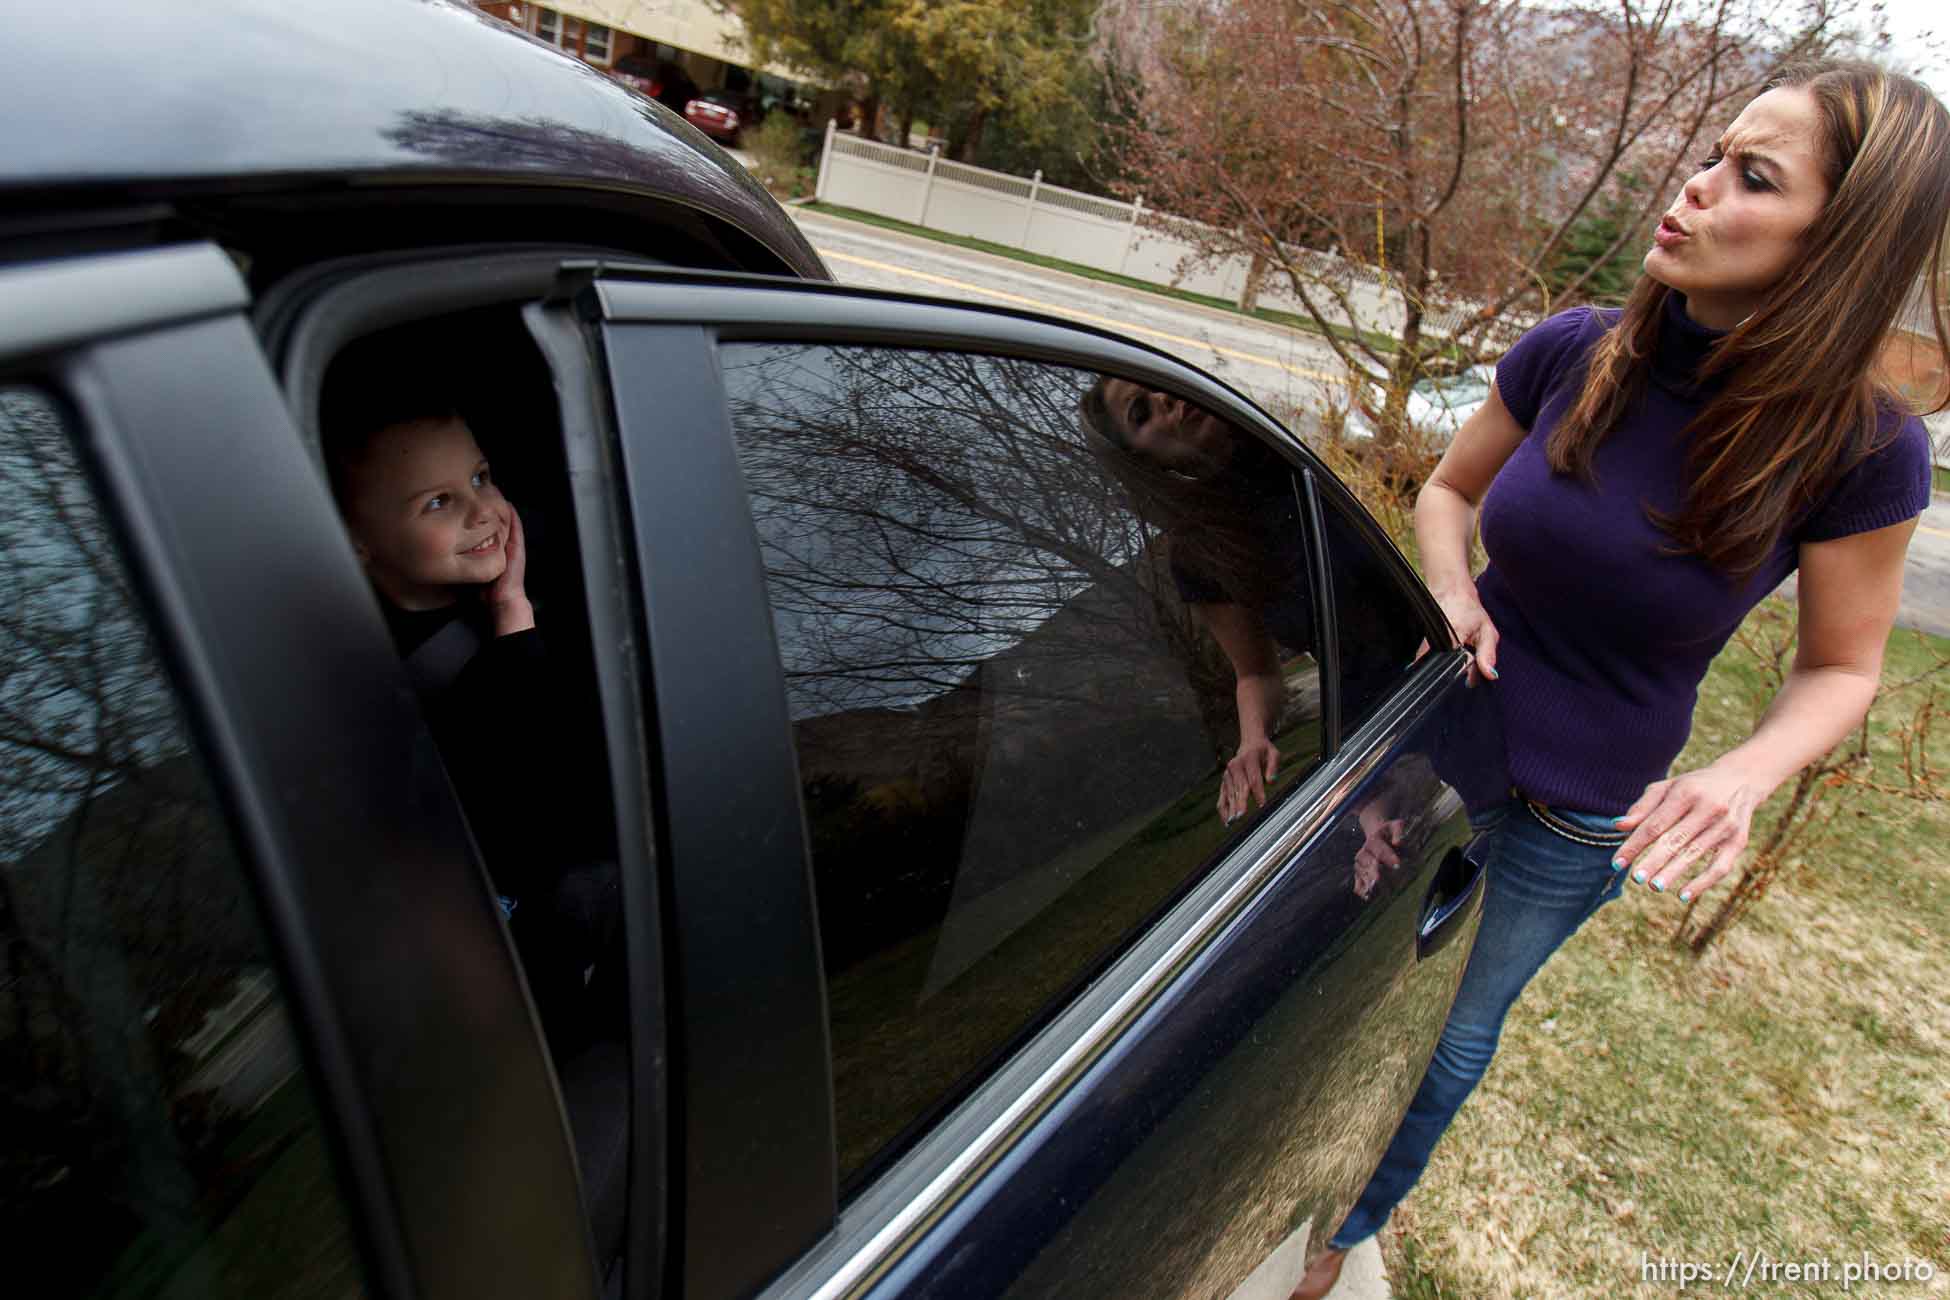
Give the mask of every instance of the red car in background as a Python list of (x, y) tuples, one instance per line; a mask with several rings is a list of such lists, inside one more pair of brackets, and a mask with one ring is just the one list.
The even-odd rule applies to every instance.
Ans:
[(723, 91), (713, 91), (691, 99), (685, 106), (682, 114), (688, 122), (712, 138), (728, 145), (737, 146), (743, 129), (756, 125), (762, 117), (762, 110), (754, 97)]

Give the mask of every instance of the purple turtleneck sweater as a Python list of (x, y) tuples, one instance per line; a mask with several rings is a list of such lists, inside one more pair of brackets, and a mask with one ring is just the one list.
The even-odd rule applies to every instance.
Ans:
[(1581, 307), (1550, 318), (1529, 331), (1498, 364), (1495, 380), (1499, 396), (1528, 435), (1494, 479), (1481, 507), (1481, 530), (1490, 564), (1476, 581), (1480, 596), (1499, 633), (1495, 694), (1504, 723), (1511, 777), (1517, 789), (1547, 804), (1607, 814), (1622, 813), (1651, 782), (1663, 779), (1688, 738), (1698, 687), (1710, 663), (1749, 611), (1797, 567), (1798, 547), (1902, 522), (1921, 513), (1931, 499), (1930, 446), (1921, 421), (1892, 412), (1884, 417), (1875, 452), (1846, 474), (1822, 502), (1793, 525), (1757, 574), (1742, 583), (1732, 581), (1697, 557), (1664, 553), (1671, 540), (1647, 516), (1646, 505), (1671, 514), (1683, 504), (1688, 425), (1712, 393), (1696, 382), (1697, 367), (1719, 335), (1690, 320), (1677, 293), (1669, 296), (1650, 384), (1596, 453), (1594, 486), (1551, 472), (1544, 452), (1549, 433), (1576, 398), (1590, 351), (1620, 313)]

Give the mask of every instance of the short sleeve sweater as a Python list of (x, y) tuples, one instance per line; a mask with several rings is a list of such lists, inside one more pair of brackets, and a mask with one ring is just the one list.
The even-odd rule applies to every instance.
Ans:
[(1846, 473), (1824, 500), (1794, 523), (1757, 573), (1737, 583), (1696, 556), (1671, 554), (1671, 540), (1648, 516), (1647, 507), (1674, 514), (1685, 500), (1687, 428), (1712, 393), (1697, 382), (1697, 368), (1719, 335), (1690, 320), (1677, 293), (1669, 295), (1650, 384), (1595, 453), (1591, 485), (1551, 471), (1544, 452), (1549, 434), (1577, 397), (1591, 351), (1620, 313), (1582, 308), (1551, 317), (1528, 332), (1497, 365), (1498, 396), (1528, 434), (1497, 475), (1482, 503), (1481, 530), (1490, 563), (1476, 581), (1479, 594), (1499, 633), (1496, 685), (1513, 782), (1524, 794), (1550, 804), (1608, 814), (1620, 813), (1666, 773), (1688, 738), (1699, 685), (1709, 665), (1752, 607), (1796, 568), (1799, 544), (1834, 539), (1908, 520), (1926, 509), (1931, 489), (1929, 440), (1918, 418), (1886, 412), (1872, 454)]

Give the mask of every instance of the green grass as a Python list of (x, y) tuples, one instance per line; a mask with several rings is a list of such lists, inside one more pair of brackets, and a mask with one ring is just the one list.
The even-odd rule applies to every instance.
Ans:
[[(852, 208), (820, 202), (803, 204), (805, 210), (874, 226), (1057, 271), (1272, 323), (1318, 336), (1329, 334), (1309, 317), (1265, 307), (1242, 313), (1235, 302), (1131, 277), (989, 241), (952, 234)], [(1333, 328), (1330, 333), (1349, 341), (1363, 336), (1378, 353), (1391, 354), (1399, 341), (1379, 332)]]
[[(1677, 1282), (1641, 1282), (1641, 1257), (1726, 1263), (1742, 1250), (1797, 1260), (1929, 1260), (1938, 1275), (1933, 1283), (1842, 1288), (1840, 1280), (1750, 1286), (1753, 1295), (1943, 1295), (1950, 1280), (1950, 1005), (1942, 996), (1940, 955), (1950, 940), (1950, 803), (1905, 789), (1898, 739), (1922, 691), (1879, 702), (1872, 744), (1877, 790), (1826, 792), (1838, 805), (1837, 832), (1796, 854), (1761, 903), (1700, 959), (1668, 943), (1683, 908), (1671, 898), (1633, 887), (1566, 945), (1514, 1007), (1497, 1060), (1382, 1240), (1393, 1290), (1400, 1297), (1602, 1297), (1677, 1294)], [(1718, 659), (1702, 687), (1693, 739), (1675, 768), (1697, 766), (1749, 734), (1766, 678), (1737, 645)], [(1905, 680), (1950, 653), (1950, 642), (1899, 629), (1891, 636), (1884, 682)], [(1950, 736), (1934, 734), (1924, 747), (1934, 768), (1950, 771)], [(1784, 604), (1770, 600), (1752, 619), (1782, 619)], [(1778, 799), (1755, 820), (1763, 828), (1778, 808)]]

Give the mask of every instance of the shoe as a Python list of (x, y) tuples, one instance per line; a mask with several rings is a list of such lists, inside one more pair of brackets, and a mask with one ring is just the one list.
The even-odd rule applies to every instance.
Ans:
[(1321, 1300), (1333, 1291), (1338, 1281), (1347, 1252), (1343, 1250), (1330, 1248), (1314, 1259), (1291, 1295), (1290, 1300)]

